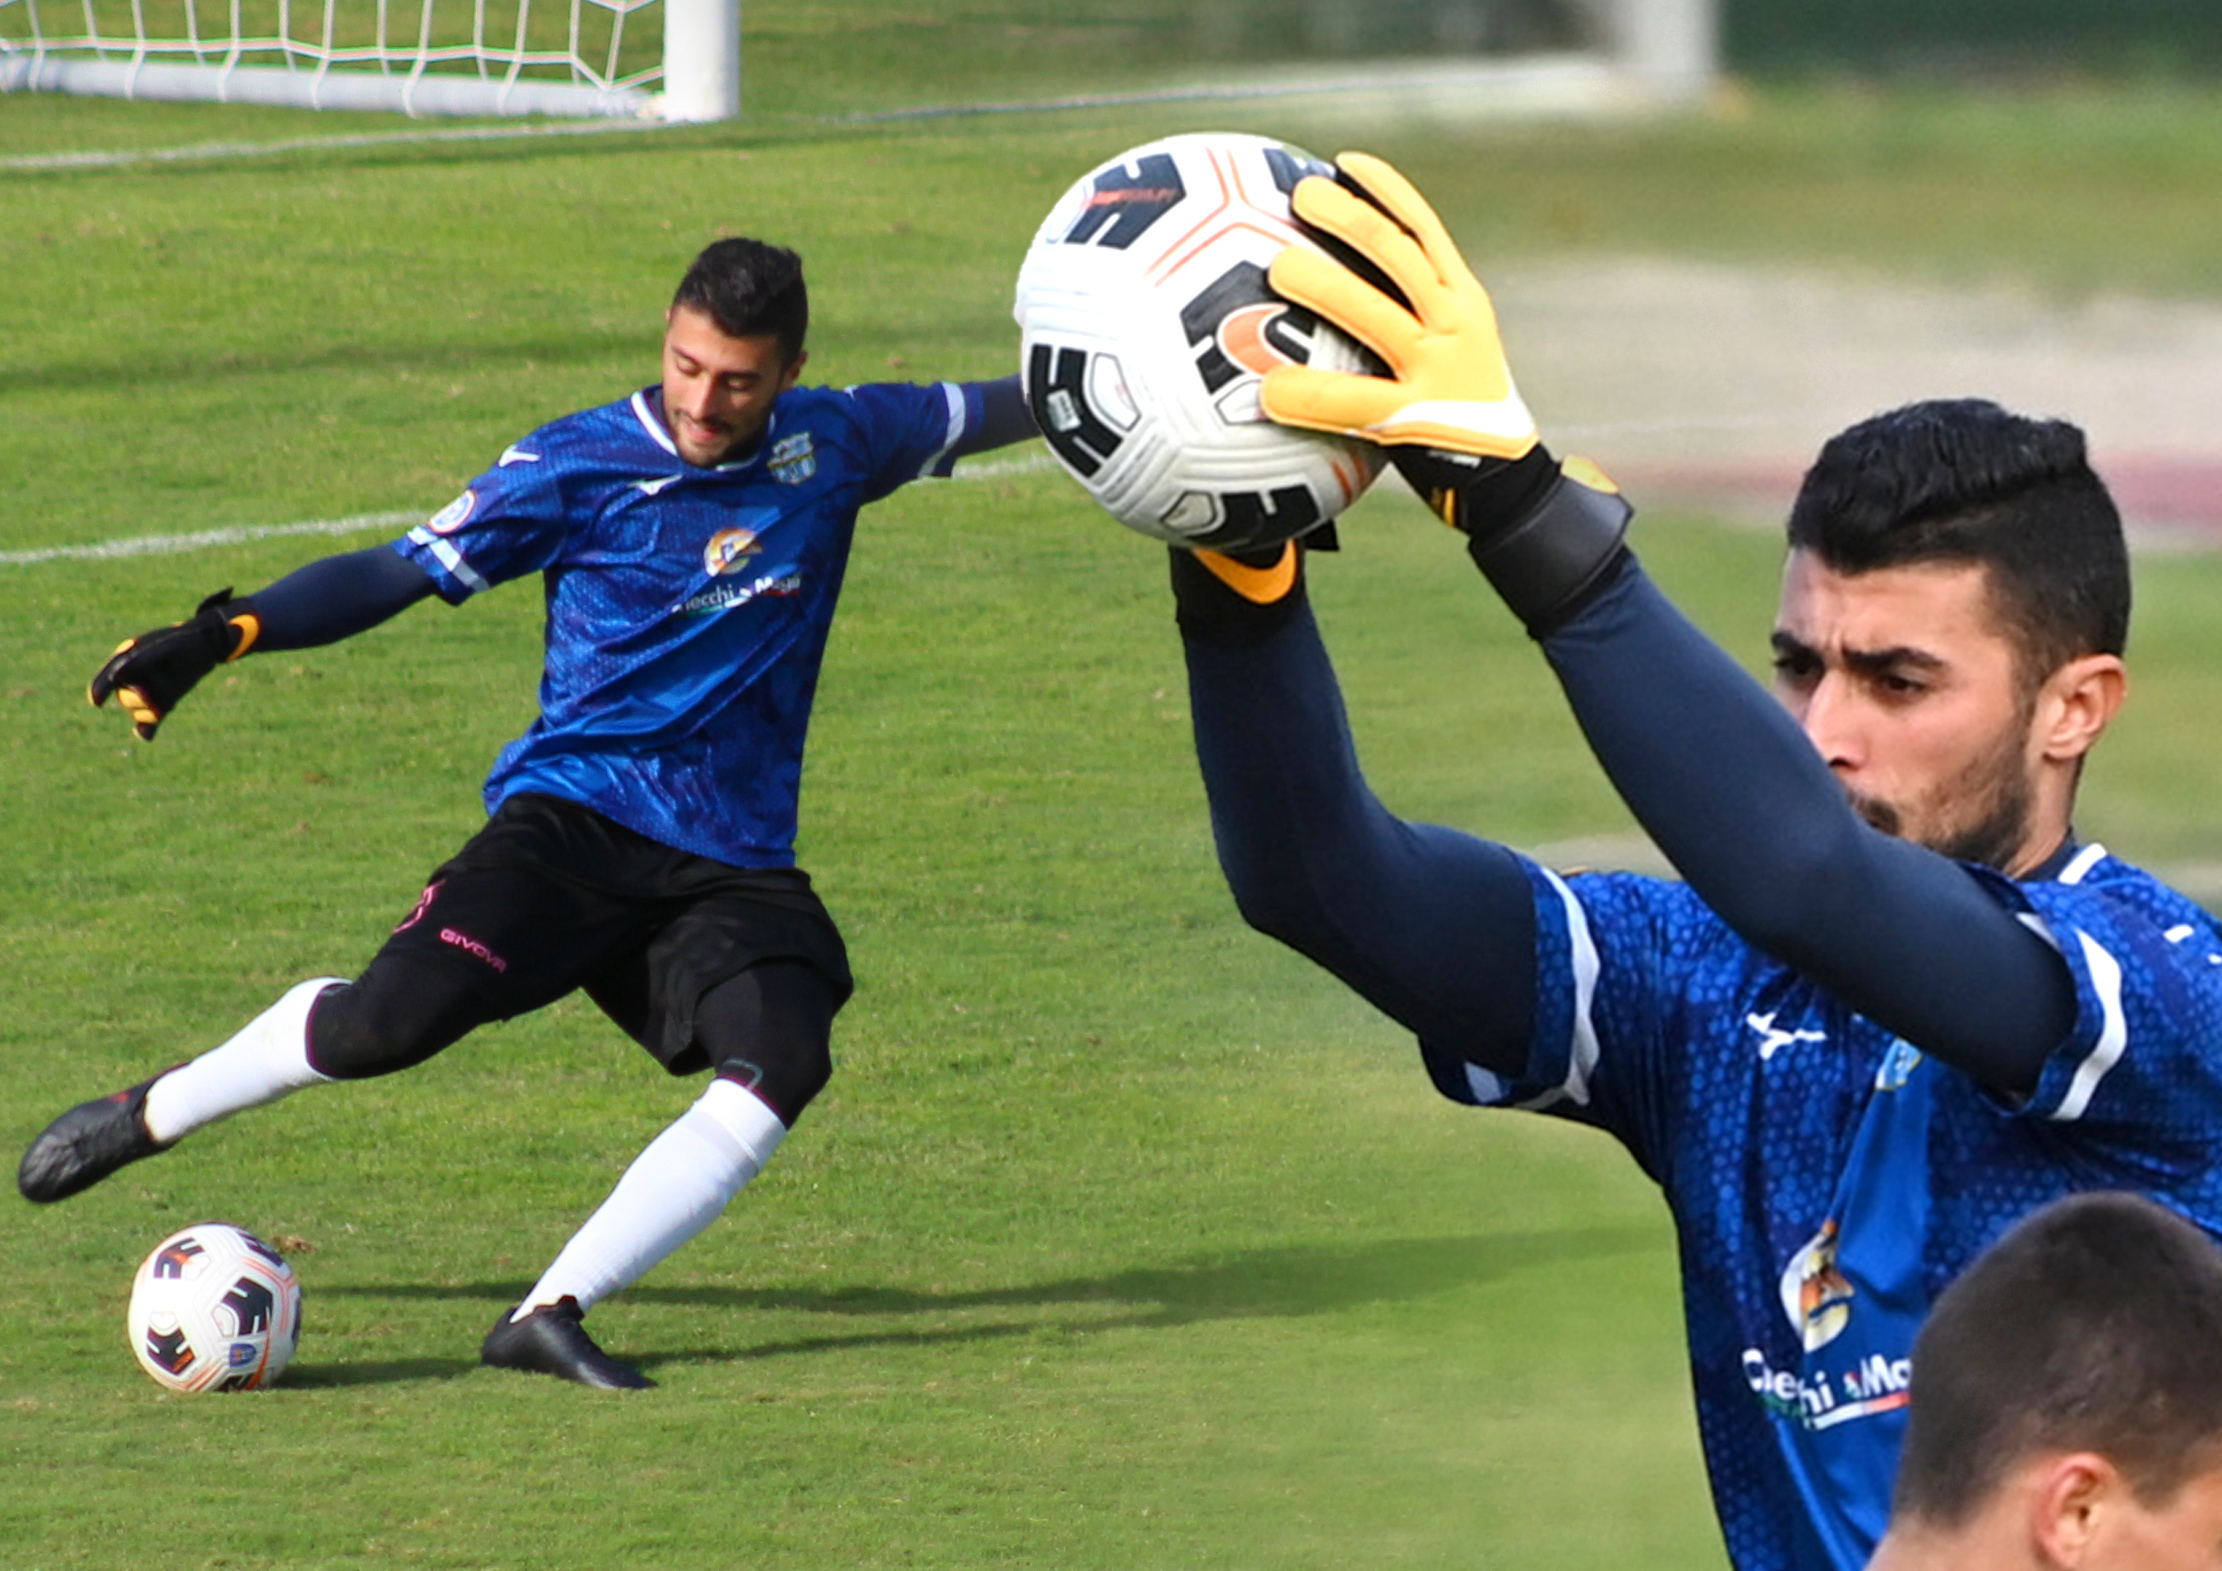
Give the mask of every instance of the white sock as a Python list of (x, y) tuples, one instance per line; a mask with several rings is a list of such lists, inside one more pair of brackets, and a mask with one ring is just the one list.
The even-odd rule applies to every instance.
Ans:
[(767, 1162), (788, 1130), (754, 1094), (732, 1081), (714, 1078), (705, 1094), (636, 1158), (609, 1197), (574, 1235), (511, 1318), (520, 1318), (536, 1307), (574, 1297), (582, 1311), (636, 1281), (716, 1219), (733, 1197)]
[(222, 1045), (161, 1076), (148, 1091), (143, 1115), (150, 1136), (165, 1145), (238, 1111), (277, 1100), (302, 1087), (331, 1080), (311, 1067), (307, 1055), (307, 1024), (311, 1006), (324, 990), (344, 980), (324, 976), (300, 984)]

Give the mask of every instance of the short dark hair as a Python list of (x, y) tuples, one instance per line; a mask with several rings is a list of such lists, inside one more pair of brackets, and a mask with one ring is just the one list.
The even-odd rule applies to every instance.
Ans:
[(1790, 548), (1812, 550), (1828, 567), (1845, 574), (1923, 563), (1972, 563), (1987, 567), (1994, 605), (2016, 647), (2018, 672), (2029, 691), (2069, 660), (2095, 653), (2120, 655), (2126, 646), (2131, 596), (2128, 556), (2118, 510), (2088, 461), (2084, 433), (2070, 422), (2024, 418), (1984, 399), (1917, 402), (1853, 425), (1826, 443), (1802, 483), (1787, 524)]
[(801, 257), (793, 250), (752, 239), (735, 237), (715, 241), (694, 259), (673, 297), (672, 308), (690, 307), (708, 316), (721, 332), (732, 337), (775, 336), (784, 359), (791, 364), (801, 352), (808, 326), (808, 302)]
[(2039, 1455), (2092, 1451), (2116, 1465), (2140, 1502), (2162, 1508), (2190, 1477), (2222, 1460), (2222, 1251), (2201, 1229), (2151, 1200), (2125, 1193), (2090, 1193), (2056, 1202), (2018, 1224), (1941, 1294), (1913, 1349), (1909, 1423), (1893, 1500), (1894, 1515), (1947, 1529), (1965, 1524), (2017, 1465)]

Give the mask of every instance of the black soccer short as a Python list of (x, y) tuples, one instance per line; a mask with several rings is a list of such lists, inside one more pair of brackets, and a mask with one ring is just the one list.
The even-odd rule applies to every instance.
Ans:
[(823, 978), (836, 1011), (854, 990), (845, 947), (830, 915), (799, 868), (745, 870), (662, 845), (576, 803), (540, 794), (509, 797), (483, 829), (433, 874), (415, 908), (389, 938), (357, 984), (359, 993), (438, 995), (432, 1018), (410, 1032), (424, 1037), (403, 1059), (427, 1057), (478, 1024), (527, 1013), (583, 988), (604, 1012), (676, 1076), (710, 1067), (696, 1039), (696, 1010), (706, 992), (754, 965), (780, 959), (804, 962)]

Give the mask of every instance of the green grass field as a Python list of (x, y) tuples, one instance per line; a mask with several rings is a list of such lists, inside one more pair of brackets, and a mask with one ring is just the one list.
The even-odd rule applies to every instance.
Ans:
[[(1432, 1096), (1400, 1032), (1238, 922), (1213, 865), (1158, 551), (1101, 519), (1059, 474), (1022, 471), (907, 491), (867, 515), (815, 722), (802, 854), (846, 929), (862, 986), (838, 1028), (835, 1084), (723, 1222), (594, 1322), (663, 1389), (621, 1400), (478, 1369), (476, 1340), (687, 1097), (581, 1002), (481, 1033), (418, 1072), (249, 1114), (60, 1208), (0, 1204), (0, 1555), (8, 1567), (1215, 1567), (1721, 1565), (1688, 1408), (1670, 1231), (1644, 1180), (1605, 1142), (1534, 1120), (1465, 1114)], [(1216, 122), (1335, 146), (1345, 126), (1201, 106), (870, 127), (815, 116), (940, 97), (933, 29), (863, 28), (846, 76), (835, 47), (859, 6), (809, 8), (750, 57), (795, 68), (761, 115), (731, 127), (521, 143), (383, 146), (115, 170), (0, 174), (0, 551), (437, 506), (522, 430), (648, 379), (660, 306), (685, 259), (721, 231), (766, 232), (806, 252), (818, 301), (811, 372), (826, 381), (1001, 374), (1014, 358), (1008, 284), (1033, 223), (1071, 177), (1132, 141)], [(151, 747), (81, 701), (82, 682), (117, 639), (378, 531), (112, 560), (1, 564), (0, 1147), (13, 1153), (58, 1109), (214, 1043), (299, 978), (359, 966), (478, 815), (477, 780), (531, 711), (538, 598), (521, 585), (454, 613), (427, 606), (346, 646), (250, 660), (203, 687)], [(1437, 196), (1477, 255), (1634, 248), (2168, 294), (2206, 288), (2222, 213), (2222, 100), (2084, 91), (2030, 100), (1759, 92), (1729, 116), (1661, 126), (1369, 132)], [(1363, 504), (1315, 584), (1376, 784), (1398, 809), (1533, 844), (1625, 827), (1532, 655), (1439, 530), (1387, 498)], [(308, 1330), (285, 1385), (252, 1398), (166, 1398), (135, 1371), (120, 1330), (131, 1267), (170, 1228), (212, 1215), (292, 1240)], [(2220, 857), (2206, 669), (2222, 568), (2179, 554), (2144, 564), (2136, 709), (2093, 773), (2087, 824), (2131, 853)], [(401, 129), (395, 121), (0, 97), (0, 155)], [(1757, 655), (1776, 549), (1757, 533), (1663, 516), (1640, 526), (1653, 569), (1722, 638)]]

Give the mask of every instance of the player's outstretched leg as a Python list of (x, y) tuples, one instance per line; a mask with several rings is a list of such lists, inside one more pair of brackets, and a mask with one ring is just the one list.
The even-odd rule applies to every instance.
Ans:
[(165, 1150), (193, 1131), (243, 1109), (273, 1101), (307, 1085), (328, 1080), (309, 1064), (306, 1045), (310, 1009), (327, 988), (346, 985), (338, 978), (317, 978), (299, 985), (224, 1044), (195, 1059), (109, 1097), (81, 1104), (55, 1119), (27, 1149), (17, 1174), (20, 1193), (33, 1202), (50, 1203), (77, 1194), (128, 1164)]
[(602, 1353), (578, 1322), (595, 1303), (630, 1284), (710, 1224), (772, 1154), (788, 1128), (758, 1097), (731, 1079), (717, 1078), (699, 1100), (641, 1153), (606, 1200), (572, 1238), (522, 1304), (496, 1324), (482, 1346), (482, 1360), (492, 1366), (552, 1374), (590, 1387), (639, 1389), (654, 1383)]

